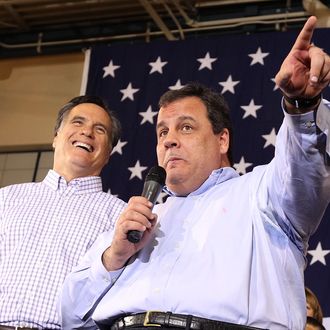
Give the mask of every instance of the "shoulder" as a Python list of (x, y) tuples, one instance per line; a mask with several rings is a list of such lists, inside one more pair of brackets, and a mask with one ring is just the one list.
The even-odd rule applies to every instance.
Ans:
[(6, 203), (6, 201), (10, 201), (15, 200), (19, 201), (26, 198), (28, 196), (35, 195), (35, 190), (39, 185), (39, 183), (34, 183), (30, 182), (32, 183), (27, 183), (15, 184), (4, 187), (0, 189), (0, 199), (2, 203)]
[(104, 201), (103, 202), (108, 204), (112, 207), (114, 207), (119, 209), (123, 209), (127, 204), (126, 202), (116, 196), (111, 194), (112, 193), (104, 192), (103, 191), (99, 193), (100, 198)]
[(22, 183), (9, 185), (1, 188), (0, 191), (2, 194), (6, 194), (17, 193), (21, 191), (33, 189), (38, 188), (36, 187), (40, 186), (40, 183), (33, 182), (29, 182), (27, 183)]

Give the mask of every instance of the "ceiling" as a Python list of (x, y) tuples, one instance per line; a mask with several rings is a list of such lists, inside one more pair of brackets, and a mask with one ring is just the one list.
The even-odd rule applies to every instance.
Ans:
[(272, 0), (174, 0), (0, 0), (0, 58), (60, 53), (76, 51), (97, 43), (104, 43), (142, 41), (150, 41), (154, 39), (165, 38), (169, 40), (183, 39), (204, 34), (243, 33), (253, 33), (276, 30), (283, 31), (301, 27), (307, 16), (313, 14), (319, 17), (320, 26), (330, 26), (330, 0), (284, 0), (280, 1)]

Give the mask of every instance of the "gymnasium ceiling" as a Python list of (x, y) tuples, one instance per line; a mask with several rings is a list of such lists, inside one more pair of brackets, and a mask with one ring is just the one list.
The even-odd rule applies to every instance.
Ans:
[(0, 58), (71, 52), (84, 48), (96, 43), (108, 43), (134, 41), (148, 41), (161, 38), (171, 40), (183, 39), (204, 34), (253, 33), (265, 31), (284, 31), (301, 27), (307, 16), (312, 14), (318, 16), (320, 27), (330, 27), (330, 0), (284, 0), (280, 1), (272, 0), (166, 0), (0, 0)]

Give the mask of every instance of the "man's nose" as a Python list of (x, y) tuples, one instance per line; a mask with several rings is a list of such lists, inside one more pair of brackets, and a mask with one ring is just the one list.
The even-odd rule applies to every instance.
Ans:
[(172, 133), (168, 132), (164, 141), (164, 146), (167, 148), (175, 147), (179, 146), (179, 141), (178, 137), (176, 133)]
[(93, 128), (87, 125), (83, 127), (82, 126), (81, 134), (90, 138), (93, 138)]

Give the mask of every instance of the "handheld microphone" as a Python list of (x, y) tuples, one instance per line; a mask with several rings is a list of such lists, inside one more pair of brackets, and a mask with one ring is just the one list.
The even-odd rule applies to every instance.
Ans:
[[(142, 196), (145, 197), (154, 205), (159, 195), (165, 184), (166, 172), (163, 167), (157, 166), (153, 166), (149, 171), (146, 177), (143, 189)], [(141, 239), (143, 234), (144, 233), (136, 230), (132, 230), (128, 232), (127, 237), (128, 240), (133, 243), (138, 243)]]

